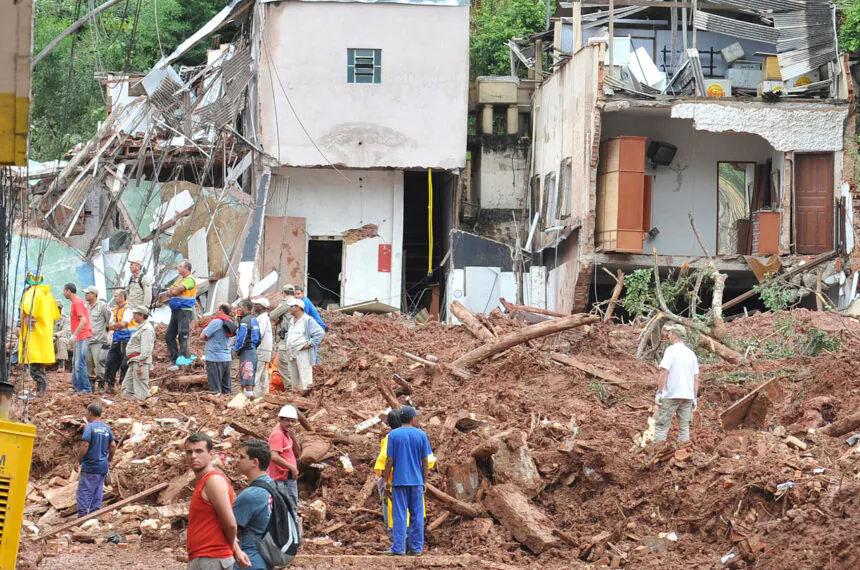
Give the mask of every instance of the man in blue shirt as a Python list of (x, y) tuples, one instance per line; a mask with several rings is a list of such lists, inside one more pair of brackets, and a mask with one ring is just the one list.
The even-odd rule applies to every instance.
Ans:
[(305, 313), (318, 323), (323, 330), (326, 331), (327, 327), (323, 321), (316, 307), (315, 306), (304, 293), (303, 285), (294, 285), (295, 296), (303, 301), (305, 308)]
[[(236, 497), (233, 507), (234, 516), (239, 529), (238, 538), (241, 550), (249, 556), (252, 570), (270, 570), (273, 568), (266, 564), (257, 547), (257, 541), (262, 539), (266, 532), (272, 511), (273, 499), (266, 489), (258, 487), (248, 487)], [(271, 452), (267, 441), (252, 439), (242, 443), (237, 464), (237, 471), (251, 483), (258, 480), (274, 487), (274, 481), (265, 473), (270, 463)], [(241, 568), (237, 563), (235, 569)]]
[(232, 394), (230, 371), (232, 359), (229, 337), (235, 336), (237, 328), (231, 317), (231, 306), (223, 302), (219, 307), (216, 315), (203, 330), (200, 335), (201, 340), (206, 340), (205, 351), (206, 369), (209, 389), (214, 392), (222, 394)]
[[(387, 481), (391, 475), (391, 483), (386, 486), (386, 493), (390, 495), (392, 503), (393, 524), (392, 533), (392, 547), (384, 554), (393, 555), (413, 554), (422, 555), (424, 540), (424, 506), (423, 497), (429, 464), (428, 459), (432, 452), (427, 434), (411, 424), (418, 413), (414, 407), (406, 406), (401, 409), (401, 427), (393, 430), (388, 434), (387, 459), (382, 478)], [(408, 528), (410, 551), (406, 552), (407, 510), (409, 514), (410, 524)]]
[(108, 471), (109, 462), (113, 457), (117, 446), (114, 435), (109, 427), (100, 420), (102, 413), (102, 408), (100, 404), (95, 403), (88, 405), (86, 417), (87, 421), (82, 438), (76, 449), (76, 459), (79, 464), (80, 474), (77, 491), (77, 510), (79, 518), (100, 509), (102, 504), (104, 480)]

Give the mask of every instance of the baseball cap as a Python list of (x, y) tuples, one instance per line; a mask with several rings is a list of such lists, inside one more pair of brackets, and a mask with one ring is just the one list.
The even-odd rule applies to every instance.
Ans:
[(286, 301), (287, 306), (295, 306), (300, 307), (304, 309), (304, 303), (301, 299), (292, 298)]
[(283, 292), (289, 294), (293, 294), (295, 293), (295, 289), (293, 285), (289, 284), (283, 287)]
[(139, 265), (142, 267), (144, 266), (143, 261), (139, 258), (134, 258), (129, 260), (129, 263), (134, 263)]
[(84, 292), (86, 293), (90, 293), (98, 295), (98, 288), (95, 286), (90, 286), (86, 288), (85, 288)]
[(268, 299), (264, 297), (258, 297), (253, 299), (252, 298), (252, 303), (258, 305), (268, 308), (270, 307), (270, 303)]
[(142, 306), (138, 306), (134, 308), (133, 309), (133, 313), (141, 314), (147, 316), (149, 316), (150, 312), (148, 307)]
[(400, 410), (401, 419), (404, 421), (410, 421), (421, 413), (415, 408), (411, 406), (403, 406)]

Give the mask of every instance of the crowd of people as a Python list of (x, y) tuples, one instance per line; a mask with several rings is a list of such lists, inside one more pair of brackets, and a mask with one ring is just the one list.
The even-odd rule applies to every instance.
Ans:
[[(46, 366), (55, 365), (64, 372), (68, 363), (71, 367), (71, 386), (75, 393), (115, 393), (119, 390), (124, 397), (144, 399), (150, 394), (150, 377), (158, 335), (149, 315), (156, 304), (166, 303), (170, 310), (170, 319), (164, 339), (170, 359), (167, 371), (176, 371), (190, 366), (197, 356), (190, 353), (189, 338), (192, 321), (198, 318), (198, 284), (190, 261), (184, 259), (176, 268), (178, 277), (163, 294), (154, 295), (151, 279), (144, 274), (142, 259), (130, 260), (130, 279), (125, 288), (114, 290), (111, 306), (100, 298), (95, 286), (86, 287), (80, 297), (76, 283), (66, 283), (62, 295), (70, 304), (68, 316), (64, 315), (64, 303), (54, 298), (42, 275), (35, 271), (28, 273), (20, 306), (20, 322), (16, 324), (16, 337), (7, 347), (13, 364), (23, 364), (35, 384), (35, 393), (29, 392), (27, 397), (40, 397), (47, 388)], [(273, 310), (267, 297), (243, 298), (232, 304), (222, 303), (199, 336), (205, 343), (205, 365), (209, 390), (221, 394), (232, 394), (233, 361), (238, 361), (237, 380), (248, 398), (261, 398), (270, 391), (270, 367), (277, 370), (281, 379), (295, 391), (307, 392), (313, 383), (313, 365), (318, 363), (318, 348), (325, 334), (326, 326), (315, 306), (305, 295), (302, 286), (286, 285), (281, 292), (281, 302)]]

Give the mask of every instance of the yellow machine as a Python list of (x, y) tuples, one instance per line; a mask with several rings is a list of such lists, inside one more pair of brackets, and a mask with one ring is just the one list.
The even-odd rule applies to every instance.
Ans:
[(32, 454), (36, 430), (35, 426), (7, 421), (11, 396), (11, 385), (4, 382), (0, 384), (0, 570), (15, 570)]

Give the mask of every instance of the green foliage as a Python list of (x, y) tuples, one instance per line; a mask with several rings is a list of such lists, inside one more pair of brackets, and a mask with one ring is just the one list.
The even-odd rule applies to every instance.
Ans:
[[(197, 30), (224, 6), (223, 0), (128, 0), (107, 10), (81, 27), (76, 34), (67, 38), (36, 66), (32, 79), (30, 155), (37, 160), (54, 160), (74, 145), (89, 139), (95, 132), (98, 122), (104, 119), (106, 102), (103, 86), (94, 78), (94, 74), (107, 72), (126, 73), (148, 71), (164, 52), (168, 53)], [(43, 48), (77, 19), (102, 1), (78, 2), (70, 0), (46, 0), (35, 4), (34, 54), (39, 53)], [(182, 59), (182, 64), (195, 65), (205, 61), (206, 41)], [(70, 72), (70, 61), (74, 42), (74, 57)], [(156, 6), (158, 22), (156, 31)]]
[(847, 52), (856, 52), (860, 51), (860, 2), (854, 1), (843, 13), (844, 19), (839, 31), (839, 38), (840, 48)]
[(814, 327), (809, 330), (807, 341), (804, 346), (804, 353), (810, 356), (816, 356), (823, 351), (834, 352), (841, 350), (841, 344), (838, 339), (828, 334), (822, 330)]
[(506, 44), (513, 37), (525, 37), (545, 29), (546, 23), (546, 1), (524, 0), (485, 0), (473, 16), (470, 37), (470, 73), (472, 79), (479, 76), (497, 75), (510, 76), (510, 66), (509, 49)]
[(755, 286), (754, 289), (767, 309), (774, 312), (785, 311), (794, 299), (794, 295), (790, 288), (780, 282), (769, 280)]
[(601, 403), (605, 403), (608, 397), (608, 390), (603, 382), (591, 382), (588, 387), (591, 392), (596, 396)]
[(634, 318), (641, 316), (646, 313), (646, 304), (652, 301), (655, 290), (652, 269), (639, 269), (626, 276), (624, 282), (625, 294), (623, 302), (624, 309)]

